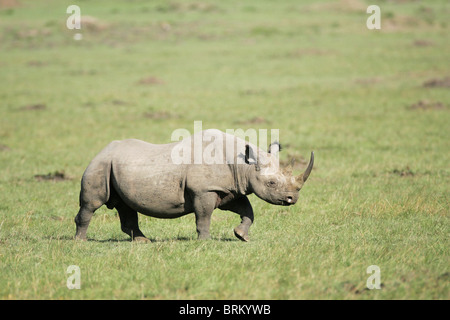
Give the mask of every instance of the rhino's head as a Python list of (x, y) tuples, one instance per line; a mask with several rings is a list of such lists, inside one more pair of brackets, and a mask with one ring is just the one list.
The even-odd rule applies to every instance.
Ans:
[(260, 198), (272, 204), (279, 205), (292, 205), (296, 203), (299, 197), (299, 192), (310, 175), (314, 162), (314, 153), (311, 151), (311, 157), (307, 169), (301, 174), (297, 176), (292, 176), (292, 165), (282, 169), (279, 167), (278, 154), (280, 147), (279, 143), (275, 143), (270, 145), (268, 153), (264, 155), (263, 162), (261, 157), (256, 156), (253, 149), (250, 145), (246, 145), (245, 158), (245, 163), (254, 165), (254, 169), (251, 169), (248, 179), (250, 189)]

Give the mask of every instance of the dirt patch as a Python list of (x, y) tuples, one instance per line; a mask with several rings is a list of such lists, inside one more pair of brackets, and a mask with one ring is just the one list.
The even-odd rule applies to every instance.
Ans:
[(38, 104), (31, 104), (20, 107), (19, 110), (24, 111), (37, 111), (44, 110), (46, 109), (46, 105), (41, 103), (36, 103)]
[(39, 174), (34, 176), (34, 178), (38, 181), (53, 181), (57, 182), (69, 180), (72, 180), (72, 178), (71, 178), (66, 175), (64, 171), (54, 171), (56, 172), (46, 174), (44, 175)]
[(0, 152), (7, 151), (11, 150), (8, 146), (1, 144), (0, 145)]
[(263, 117), (257, 116), (250, 119), (237, 121), (236, 124), (242, 125), (246, 125), (263, 124), (267, 124), (271, 122)]
[(15, 37), (18, 39), (25, 40), (30, 40), (38, 38), (46, 37), (52, 34), (51, 30), (47, 28), (43, 28), (39, 29), (34, 28), (32, 29), (23, 29), (16, 32), (13, 32)]
[(119, 99), (115, 99), (111, 101), (112, 104), (118, 106), (122, 106), (129, 105), (129, 103), (125, 101)]
[(414, 29), (424, 25), (423, 21), (419, 18), (415, 16), (404, 15), (400, 15), (390, 12), (387, 18), (382, 21), (382, 30), (388, 32), (396, 32)]
[(101, 21), (97, 18), (90, 16), (82, 15), (81, 17), (81, 21), (80, 21), (82, 29), (85, 29), (90, 31), (97, 32), (105, 30), (109, 27), (109, 25), (103, 21)]
[(445, 77), (445, 78), (438, 79), (440, 78), (434, 78), (424, 82), (423, 85), (423, 87), (428, 88), (450, 88), (450, 77)]
[(149, 119), (158, 120), (173, 119), (180, 118), (180, 116), (176, 114), (173, 114), (169, 112), (165, 111), (150, 111), (143, 113), (143, 117)]
[(376, 84), (381, 82), (382, 79), (379, 77), (373, 77), (369, 78), (360, 78), (355, 80), (354, 82), (357, 84), (368, 86)]
[(297, 49), (288, 53), (287, 56), (293, 58), (305, 56), (318, 56), (331, 55), (336, 53), (330, 50), (325, 50), (317, 48), (300, 48), (302, 49)]
[(413, 42), (413, 46), (420, 47), (428, 47), (436, 45), (434, 44), (435, 43), (429, 40), (421, 39), (419, 39), (421, 40), (416, 40)]
[(0, 0), (0, 9), (6, 8), (4, 9), (9, 9), (13, 8), (18, 7), (20, 6), (20, 2), (17, 0)]
[(156, 7), (156, 10), (160, 12), (180, 12), (182, 13), (192, 11), (203, 12), (207, 13), (212, 12), (221, 12), (222, 10), (216, 5), (205, 2), (197, 2), (197, 1), (190, 3), (184, 3), (181, 1), (177, 2), (171, 1), (160, 5)]
[(138, 83), (138, 84), (145, 85), (158, 85), (165, 84), (165, 83), (162, 79), (152, 76), (148, 77), (146, 77), (139, 80)]
[(394, 169), (389, 173), (402, 177), (410, 177), (415, 176), (415, 174), (409, 167), (409, 166), (404, 167), (406, 168), (398, 169)]
[(248, 96), (257, 95), (265, 95), (267, 93), (266, 90), (262, 89), (247, 89), (239, 92), (240, 95)]
[(310, 10), (317, 11), (321, 11), (344, 12), (365, 12), (368, 6), (363, 2), (359, 0), (341, 0), (339, 1), (330, 2), (322, 3), (315, 3), (305, 8)]
[(36, 60), (31, 60), (29, 61), (28, 61), (26, 65), (30, 67), (40, 67), (47, 66), (48, 64), (47, 62)]
[(446, 107), (442, 102), (436, 101), (421, 100), (416, 103), (413, 104), (408, 107), (409, 110), (440, 110), (445, 108)]

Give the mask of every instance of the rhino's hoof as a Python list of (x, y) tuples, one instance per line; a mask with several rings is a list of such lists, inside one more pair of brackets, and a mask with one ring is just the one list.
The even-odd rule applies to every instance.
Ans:
[(149, 243), (151, 242), (148, 238), (140, 236), (136, 237), (134, 237), (133, 240), (134, 242)]
[(239, 228), (235, 228), (234, 231), (235, 236), (240, 240), (243, 241), (248, 242), (250, 240), (248, 234), (244, 233), (243, 231), (238, 229)]
[(87, 241), (87, 238), (86, 237), (76, 236), (74, 238), (75, 241)]

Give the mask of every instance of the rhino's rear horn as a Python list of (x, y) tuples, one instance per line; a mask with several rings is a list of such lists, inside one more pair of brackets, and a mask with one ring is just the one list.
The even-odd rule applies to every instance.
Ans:
[(284, 168), (282, 170), (285, 175), (290, 176), (292, 175), (293, 170), (295, 162), (295, 160), (296, 159), (292, 158), (289, 164), (290, 165), (288, 165)]

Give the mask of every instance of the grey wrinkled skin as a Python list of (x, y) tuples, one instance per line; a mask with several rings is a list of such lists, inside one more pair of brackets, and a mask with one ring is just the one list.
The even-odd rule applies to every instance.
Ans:
[[(112, 142), (93, 159), (84, 172), (81, 183), (80, 202), (80, 210), (75, 218), (76, 228), (76, 239), (85, 240), (87, 228), (94, 212), (104, 204), (110, 209), (116, 208), (119, 214), (122, 231), (137, 241), (149, 241), (139, 229), (137, 212), (157, 218), (177, 218), (190, 213), (195, 213), (198, 239), (208, 239), (212, 212), (217, 208), (234, 212), (240, 215), (242, 221), (234, 230), (236, 237), (243, 241), (249, 241), (248, 231), (254, 219), (253, 209), (246, 195), (253, 194), (274, 205), (292, 205), (297, 202), (300, 190), (311, 172), (314, 160), (313, 152), (307, 170), (297, 177), (292, 176), (292, 168), (279, 169), (277, 158), (279, 144), (271, 144), (268, 153), (241, 139), (217, 130), (212, 129), (200, 132), (179, 142), (157, 145), (134, 139)], [(200, 164), (194, 163), (194, 145), (197, 138), (201, 139), (204, 153), (213, 155), (215, 162), (204, 161)], [(174, 161), (173, 155), (188, 155), (188, 161), (181, 163)], [(190, 153), (180, 153), (180, 148), (190, 149)], [(226, 150), (236, 150), (231, 153)]]

